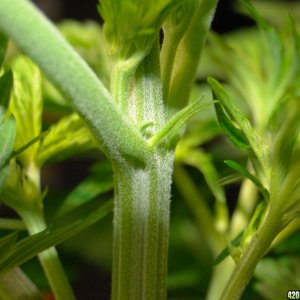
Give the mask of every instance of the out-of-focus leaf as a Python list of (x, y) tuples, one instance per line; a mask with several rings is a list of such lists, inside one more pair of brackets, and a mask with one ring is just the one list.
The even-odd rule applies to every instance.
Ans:
[(218, 179), (218, 174), (212, 162), (212, 159), (210, 155), (200, 150), (196, 150), (192, 152), (186, 157), (184, 161), (189, 164), (197, 168), (204, 176), (209, 187), (210, 187), (211, 191), (217, 200), (223, 203), (227, 202), (226, 201), (225, 198), (225, 194), (223, 189), (218, 183), (219, 177)]
[(30, 205), (39, 205), (42, 200), (43, 195), (40, 194), (40, 191), (35, 182), (31, 177), (27, 175), (26, 170), (14, 159), (9, 160), (9, 174), (5, 184), (1, 193), (1, 200), (8, 206), (17, 211), (30, 203)]
[[(5, 74), (0, 77), (0, 106), (5, 107), (3, 108), (8, 108), (9, 101), (10, 95), (11, 90), (13, 82), (13, 76), (11, 71), (7, 71)], [(1, 121), (1, 116), (0, 118), (0, 123)]]
[(91, 149), (97, 147), (92, 136), (81, 119), (77, 114), (74, 113), (63, 118), (57, 123), (50, 127), (40, 146), (37, 160), (39, 165), (41, 166), (49, 161), (53, 161), (62, 159), (80, 152)]
[(214, 120), (202, 122), (202, 120), (197, 123), (193, 124), (193, 122), (187, 124), (187, 130), (182, 138), (179, 143), (181, 145), (177, 145), (178, 148), (182, 148), (182, 150), (191, 148), (198, 147), (212, 140), (222, 133), (222, 131), (218, 123)]
[(4, 259), (9, 252), (15, 244), (17, 240), (18, 234), (18, 232), (14, 232), (8, 235), (7, 235), (0, 239), (0, 261)]
[(15, 141), (16, 133), (16, 125), (15, 120), (11, 117), (3, 121), (0, 125), (0, 168), (5, 164), (11, 153), (12, 153)]
[(247, 169), (236, 162), (231, 160), (225, 160), (224, 163), (244, 176), (252, 181), (256, 186), (262, 194), (266, 200), (269, 200), (269, 193), (267, 189), (265, 188), (261, 182), (258, 177), (250, 173)]
[[(267, 20), (273, 24), (278, 26), (282, 26), (286, 20), (286, 16), (289, 15), (299, 24), (298, 20), (300, 20), (300, 6), (298, 1), (286, 1), (284, 0), (278, 1), (251, 0), (251, 4), (255, 7), (257, 11), (259, 11), (263, 18)], [(239, 5), (238, 8), (240, 11), (245, 12), (245, 9), (243, 5)]]
[(0, 300), (18, 300), (20, 299), (25, 300), (43, 300), (45, 299), (43, 295), (25, 273), (19, 268), (16, 268), (4, 274), (0, 278)]
[(300, 267), (299, 258), (295, 256), (290, 256), (277, 259), (269, 258), (265, 258), (259, 262), (255, 270), (254, 274), (257, 280), (255, 284), (255, 288), (265, 299), (269, 300), (278, 299), (282, 299), (287, 298), (287, 290), (300, 290)]
[(59, 209), (58, 215), (62, 215), (86, 203), (101, 194), (107, 192), (111, 190), (113, 186), (113, 182), (111, 166), (105, 161), (101, 165), (96, 167), (97, 169), (97, 173), (91, 175), (79, 183), (71, 192), (66, 198), (63, 202)]
[[(3, 274), (15, 267), (20, 265), (35, 256), (39, 253), (68, 239), (90, 226), (108, 214), (112, 209), (112, 200), (100, 205), (97, 209), (94, 208), (85, 215), (83, 215), (78, 219), (68, 224), (55, 226), (54, 225), (39, 233), (24, 239), (16, 243), (12, 249), (7, 254), (4, 259), (0, 259), (0, 274)], [(4, 251), (4, 247), (0, 247), (0, 251)]]
[(1, 31), (0, 33), (0, 67), (2, 64), (5, 56), (7, 45), (8, 40), (7, 38)]
[(2, 188), (9, 174), (9, 165), (7, 164), (5, 165), (4, 166), (0, 168), (0, 194), (2, 190)]
[[(22, 56), (18, 56), (12, 65), (12, 68), (14, 76), (14, 82), (12, 98), (10, 102), (10, 110), (15, 117), (17, 125), (17, 138), (15, 147), (19, 148), (26, 144), (33, 139), (38, 136), (41, 132), (42, 103), (41, 90), (41, 74), (37, 66), (34, 65), (29, 58)], [(18, 158), (22, 163), (25, 166), (29, 165), (35, 158), (39, 145), (39, 143), (35, 143), (25, 151), (20, 154)]]
[(216, 200), (215, 211), (216, 209), (216, 226), (220, 232), (226, 230), (228, 223), (228, 209), (227, 209), (225, 193), (222, 186), (219, 183), (219, 179), (218, 174), (213, 164), (211, 156), (203, 151), (199, 149), (188, 152), (184, 160), (185, 164), (186, 163), (193, 166), (199, 170), (204, 176), (205, 180)]

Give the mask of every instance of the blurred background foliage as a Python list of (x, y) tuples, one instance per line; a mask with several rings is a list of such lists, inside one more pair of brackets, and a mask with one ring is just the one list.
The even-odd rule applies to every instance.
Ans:
[[(245, 166), (248, 160), (245, 153), (235, 148), (224, 135), (218, 124), (213, 105), (200, 112), (189, 120), (184, 137), (177, 147), (172, 199), (169, 259), (168, 298), (172, 300), (215, 299), (218, 294), (218, 282), (222, 282), (222, 274), (216, 275), (216, 267), (226, 273), (232, 269), (232, 263), (224, 261), (217, 266), (213, 264), (220, 253), (239, 251), (237, 246), (230, 243), (248, 223), (260, 198), (255, 186), (225, 164), (223, 160), (234, 160)], [(273, 101), (283, 98), (292, 88), (299, 86), (300, 76), (295, 70), (285, 69), (281, 86), (272, 86), (275, 69), (274, 59), (255, 24), (238, 1), (220, 1), (213, 25), (199, 68), (191, 100), (197, 99), (205, 95), (204, 102), (210, 102), (214, 97), (206, 81), (207, 76), (214, 76), (224, 84), (233, 100), (252, 122), (253, 126), (267, 137), (270, 124), (265, 123), (271, 114), (260, 100), (266, 98)], [(42, 131), (46, 133), (36, 150), (37, 163), (41, 168), (42, 190), (48, 190), (44, 200), (45, 212), (48, 224), (54, 223), (57, 218), (72, 210), (73, 219), (82, 217), (82, 205), (87, 203), (91, 207), (96, 203), (112, 198), (112, 171), (107, 159), (95, 150), (97, 146), (77, 115), (72, 112), (67, 102), (44, 77), (42, 95), (44, 100), (42, 116)], [(110, 280), (112, 236), (112, 212), (106, 217), (57, 247), (78, 299), (91, 300), (102, 294), (101, 299), (110, 299)], [(96, 10), (97, 1), (41, 0), (35, 1), (53, 21), (57, 21), (60, 30), (90, 65), (105, 84), (109, 82), (109, 59), (102, 46), (104, 42), (100, 27), (101, 21)], [(284, 299), (288, 289), (300, 289), (300, 223), (298, 217), (281, 238), (274, 242), (272, 249), (256, 268), (255, 275), (242, 299)], [(255, 0), (251, 2), (267, 20), (279, 29), (286, 60), (294, 59), (295, 52), (294, 37), (290, 34), (289, 15), (294, 20), (296, 28), (300, 29), (300, 1)], [(37, 259), (33, 258), (21, 267), (42, 291), (48, 292), (47, 283)], [(6, 60), (6, 65), (18, 64), (14, 59), (18, 52), (11, 43)], [(2, 204), (0, 208), (1, 219), (6, 218), (17, 218), (15, 212)], [(1, 228), (0, 235), (5, 237), (10, 231)], [(23, 230), (18, 239), (27, 237)], [(31, 139), (27, 137), (20, 145)]]

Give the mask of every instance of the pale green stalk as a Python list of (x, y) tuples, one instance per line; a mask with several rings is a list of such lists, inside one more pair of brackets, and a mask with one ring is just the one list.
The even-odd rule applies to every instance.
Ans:
[[(169, 86), (168, 97), (166, 100), (166, 104), (171, 108), (171, 113), (185, 106), (189, 98), (189, 94), (194, 81), (199, 61), (206, 37), (208, 31), (217, 5), (218, 0), (212, 0), (208, 1), (202, 0), (199, 4), (195, 14), (193, 15), (192, 20), (186, 32), (180, 41), (177, 49), (175, 58), (176, 62), (176, 65), (172, 66), (171, 83)], [(168, 46), (172, 48), (172, 45)]]
[[(55, 300), (72, 300), (76, 299), (69, 282), (66, 276), (63, 268), (60, 261), (55, 247), (52, 247), (40, 253), (39, 253), (38, 257), (41, 264), (45, 273), (50, 286), (55, 296)], [(31, 236), (42, 231), (47, 228), (43, 215), (42, 210), (36, 206), (36, 209), (27, 209), (19, 210), (19, 214), (20, 214)]]

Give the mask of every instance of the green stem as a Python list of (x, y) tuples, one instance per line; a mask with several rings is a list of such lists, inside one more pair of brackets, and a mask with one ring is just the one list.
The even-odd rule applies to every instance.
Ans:
[[(73, 292), (64, 270), (60, 261), (55, 247), (52, 247), (40, 253), (38, 256), (45, 273), (48, 281), (54, 294), (56, 300), (72, 300), (76, 299)], [(33, 235), (47, 228), (42, 212), (38, 209), (33, 211), (34, 210), (26, 211), (24, 210), (19, 212), (30, 234)]]
[(170, 195), (171, 179), (173, 163), (173, 152), (153, 153), (146, 165), (139, 168), (128, 165), (124, 166), (115, 166), (115, 194), (114, 227), (113, 269), (112, 300), (118, 300), (137, 299), (160, 300), (166, 299), (166, 285), (169, 227)]
[(3, 32), (12, 38), (20, 48), (34, 60), (48, 77), (63, 93), (71, 102), (74, 108), (82, 117), (109, 156), (115, 160), (122, 160), (124, 155), (133, 157), (140, 160), (144, 158), (145, 141), (137, 130), (121, 112), (104, 86), (94, 73), (71, 46), (67, 42), (58, 31), (29, 1), (19, 0), (0, 0), (0, 27)]
[(252, 276), (256, 266), (268, 249), (276, 236), (280, 228), (280, 224), (281, 214), (276, 210), (269, 209), (268, 213), (264, 222), (262, 226), (254, 237), (248, 247), (244, 250), (242, 255), (235, 269), (232, 274), (224, 291), (220, 299), (225, 300), (239, 300), (243, 292), (250, 280)]

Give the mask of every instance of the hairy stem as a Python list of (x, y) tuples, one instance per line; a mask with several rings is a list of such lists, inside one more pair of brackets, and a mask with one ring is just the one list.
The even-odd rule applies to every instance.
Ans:
[(94, 73), (75, 51), (66, 41), (57, 30), (29, 1), (19, 0), (0, 0), (0, 28), (6, 34), (11, 37), (22, 50), (34, 60), (48, 77), (63, 93), (71, 102), (74, 108), (80, 114), (95, 136), (110, 157), (116, 160), (122, 160), (123, 155), (130, 156), (136, 159), (144, 159), (145, 141), (134, 126), (129, 123), (125, 116), (121, 112), (104, 86)]
[(113, 265), (113, 283), (112, 300), (138, 299), (161, 300), (166, 299), (167, 254), (168, 250), (170, 197), (171, 178), (173, 163), (173, 153), (169, 152), (156, 153), (149, 157), (148, 163), (140, 168), (129, 166), (115, 166), (115, 172), (116, 176), (115, 189), (114, 232)]

